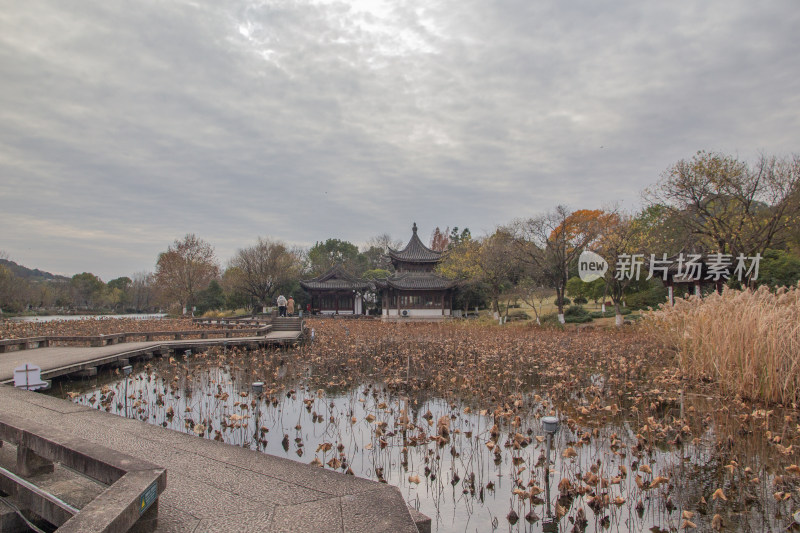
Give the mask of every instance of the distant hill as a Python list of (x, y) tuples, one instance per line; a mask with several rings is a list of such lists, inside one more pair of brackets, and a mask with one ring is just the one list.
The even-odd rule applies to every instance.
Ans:
[(60, 275), (56, 275), (37, 269), (30, 269), (9, 260), (4, 259), (0, 259), (0, 265), (6, 266), (8, 268), (18, 277), (32, 281), (69, 281), (70, 278)]

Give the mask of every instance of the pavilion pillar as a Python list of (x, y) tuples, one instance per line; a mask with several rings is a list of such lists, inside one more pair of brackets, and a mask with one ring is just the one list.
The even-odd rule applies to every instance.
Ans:
[(674, 306), (674, 289), (672, 283), (671, 283), (667, 286), (668, 290), (668, 300), (671, 306)]

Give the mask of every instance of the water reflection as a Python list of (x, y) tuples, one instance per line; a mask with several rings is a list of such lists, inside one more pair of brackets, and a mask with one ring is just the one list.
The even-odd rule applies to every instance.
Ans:
[[(473, 405), (468, 394), (442, 397), (429, 389), (379, 381), (374, 368), (364, 362), (358, 383), (342, 385), (336, 373), (338, 365), (315, 368), (299, 352), (230, 352), (210, 352), (185, 359), (156, 360), (146, 366), (138, 365), (127, 380), (128, 394), (125, 398), (125, 380), (111, 375), (108, 382), (71, 395), (76, 402), (176, 430), (396, 485), (410, 504), (433, 519), (433, 531), (578, 531), (585, 530), (662, 531), (686, 528), (700, 520), (691, 514), (702, 512), (709, 524), (713, 515), (723, 513), (726, 524), (734, 529), (759, 531), (779, 528), (785, 521), (769, 494), (775, 477), (766, 471), (748, 488), (753, 498), (723, 506), (721, 501), (707, 499), (717, 487), (725, 487), (725, 470), (713, 422), (698, 437), (681, 443), (679, 434), (657, 439), (658, 423), (644, 424), (612, 414), (592, 425), (575, 423), (578, 416), (564, 406), (558, 414), (563, 423), (554, 438), (551, 468), (546, 471), (545, 440), (540, 418), (555, 409), (548, 395), (536, 387), (538, 376), (529, 374), (513, 406), (504, 406), (507, 412), (482, 410)], [(264, 393), (254, 394), (250, 387), (254, 381), (265, 381)]]

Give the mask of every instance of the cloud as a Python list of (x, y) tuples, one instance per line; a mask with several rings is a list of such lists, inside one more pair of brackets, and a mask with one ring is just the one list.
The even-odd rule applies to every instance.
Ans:
[(143, 0), (135, 8), (101, 0), (67, 4), (53, 0), (34, 0), (8, 6), (0, 16), (0, 57), (4, 78), (0, 91), (0, 225), (13, 229), (0, 244), (15, 261), (64, 273), (88, 270), (109, 278), (154, 266), (157, 253), (189, 231), (213, 243), (223, 260), (261, 235), (305, 244), (331, 237), (359, 242), (384, 231), (405, 239), (415, 219), (424, 234), (436, 225), (487, 228), (561, 204), (590, 208), (619, 202), (635, 208), (641, 189), (653, 183), (667, 166), (699, 149), (721, 150), (751, 158), (760, 151), (782, 154), (793, 152), (800, 129), (795, 29), (800, 17), (790, 0), (759, 6), (740, 1), (671, 4), (441, 0), (162, 2)]

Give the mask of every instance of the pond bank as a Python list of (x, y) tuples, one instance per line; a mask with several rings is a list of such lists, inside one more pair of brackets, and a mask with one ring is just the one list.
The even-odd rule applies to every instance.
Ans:
[[(394, 487), (305, 465), (254, 451), (195, 437), (77, 405), (65, 400), (0, 385), (0, 402), (4, 412), (20, 416), (167, 468), (167, 489), (160, 497), (157, 531), (402, 531), (412, 533), (418, 530), (400, 492)], [(424, 526), (424, 517), (416, 519)]]

